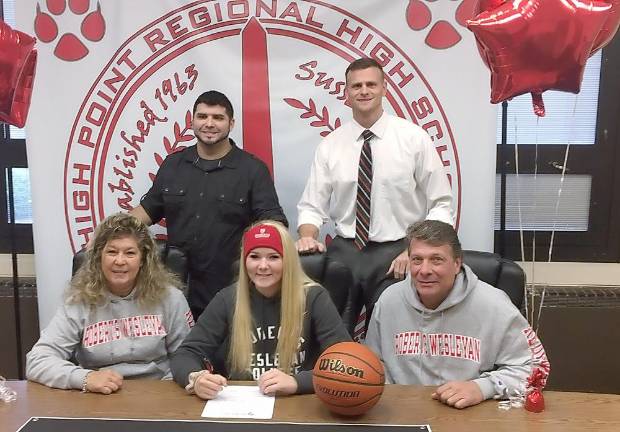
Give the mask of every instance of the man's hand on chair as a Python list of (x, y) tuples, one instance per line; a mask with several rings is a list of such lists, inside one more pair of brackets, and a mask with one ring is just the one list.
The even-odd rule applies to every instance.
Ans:
[(312, 237), (302, 237), (296, 241), (295, 245), (299, 253), (304, 254), (308, 254), (318, 252), (322, 253), (326, 250), (325, 245)]

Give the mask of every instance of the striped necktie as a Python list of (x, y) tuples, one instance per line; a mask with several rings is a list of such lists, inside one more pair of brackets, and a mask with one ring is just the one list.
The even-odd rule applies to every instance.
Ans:
[(369, 130), (365, 130), (362, 134), (364, 141), (360, 155), (358, 174), (358, 184), (356, 202), (356, 217), (355, 244), (360, 250), (364, 248), (369, 240), (370, 216), (371, 212), (370, 201), (372, 185), (372, 155), (370, 143), (371, 138), (375, 135)]

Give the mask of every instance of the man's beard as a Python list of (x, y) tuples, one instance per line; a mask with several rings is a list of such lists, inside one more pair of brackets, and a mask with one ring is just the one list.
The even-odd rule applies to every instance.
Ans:
[(200, 140), (199, 141), (203, 144), (207, 146), (215, 146), (228, 139), (230, 132), (229, 130), (226, 134), (216, 141), (214, 142), (208, 142)]

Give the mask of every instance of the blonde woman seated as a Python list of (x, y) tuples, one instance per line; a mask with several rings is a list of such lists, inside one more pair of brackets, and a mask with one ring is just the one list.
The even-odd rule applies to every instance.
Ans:
[(313, 282), (304, 274), (292, 239), (284, 226), (274, 221), (262, 221), (244, 233), (238, 282), (220, 291), (209, 304), (188, 336), (172, 358), (171, 367), (175, 381), (203, 399), (214, 399), (227, 383), (222, 371), (210, 371), (210, 367), (220, 346), (228, 353), (226, 364), (229, 380), (257, 380), (261, 391), (266, 394), (312, 393), (311, 370), (320, 353), (334, 343), (351, 340), (327, 291)]
[(193, 324), (189, 307), (176, 279), (160, 262), (155, 244), (146, 226), (132, 216), (120, 213), (107, 218), (97, 227), (91, 249), (87, 253), (87, 259), (72, 280), (64, 303), (27, 356), (26, 373), (28, 379), (56, 388), (72, 389), (109, 394), (121, 389), (124, 378), (145, 378), (162, 379), (170, 377), (169, 355), (177, 349)]

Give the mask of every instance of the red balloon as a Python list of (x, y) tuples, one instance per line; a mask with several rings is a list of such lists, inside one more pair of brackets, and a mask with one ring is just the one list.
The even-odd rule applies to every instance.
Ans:
[(481, 12), (491, 10), (496, 8), (502, 5), (508, 1), (509, 0), (479, 0), (476, 5), (474, 11), (476, 15), (480, 13)]
[[(495, 9), (505, 3), (508, 0), (478, 0), (474, 6), (473, 15), (476, 18), (481, 12), (489, 11)], [(482, 59), (486, 66), (490, 68), (488, 57), (486, 52), (486, 48), (482, 45), (476, 40), (477, 47)]]
[(603, 0), (611, 5), (611, 9), (609, 12), (608, 17), (594, 42), (592, 50), (592, 54), (607, 45), (612, 40), (620, 25), (620, 0)]
[(481, 13), (468, 22), (468, 27), (475, 35), (477, 41), (483, 48), (483, 58), (491, 70), (491, 103), (497, 103), (525, 93), (532, 93), (535, 113), (540, 116), (544, 116), (543, 92), (551, 89), (579, 93), (584, 69), (595, 42), (610, 14), (611, 4), (602, 1), (586, 0), (506, 0), (497, 5), (498, 1), (484, 0), (479, 2)]
[(14, 30), (7, 24), (0, 20), (0, 68), (0, 121), (22, 128), (25, 124), (31, 98), (36, 66), (37, 53), (34, 49), (35, 39), (25, 33)]

